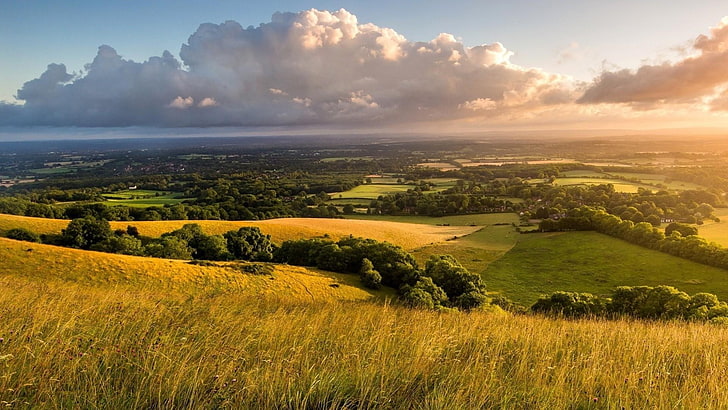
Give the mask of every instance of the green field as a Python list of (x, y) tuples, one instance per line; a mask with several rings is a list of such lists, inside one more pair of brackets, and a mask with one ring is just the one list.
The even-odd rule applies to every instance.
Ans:
[(182, 197), (180, 193), (166, 191), (144, 190), (123, 190), (116, 192), (102, 195), (107, 199), (106, 203), (111, 206), (120, 205), (143, 208), (155, 206), (173, 205), (181, 202), (188, 198)]
[[(666, 175), (660, 174), (628, 172), (601, 172), (589, 170), (571, 170), (562, 172), (556, 182), (560, 185), (567, 185), (583, 183), (588, 184), (611, 183), (615, 185), (615, 189), (624, 192), (636, 192), (636, 188), (632, 188), (631, 186), (647, 188), (652, 190), (656, 189), (656, 185), (662, 185), (667, 189), (675, 191), (699, 189), (704, 189), (706, 188), (694, 183), (671, 180)], [(559, 182), (559, 180), (568, 180), (573, 178), (582, 179), (585, 181), (567, 182)], [(635, 181), (628, 181), (623, 179), (629, 179)], [(618, 184), (621, 188), (616, 188)]]
[(655, 189), (655, 187), (649, 185), (626, 181), (618, 179), (583, 177), (557, 177), (554, 182), (555, 185), (567, 186), (584, 185), (593, 185), (612, 184), (616, 192), (633, 193), (637, 193), (639, 188), (651, 190)]
[[(331, 193), (330, 196), (334, 204), (338, 204), (337, 200), (356, 199), (364, 199), (368, 200), (377, 199), (379, 196), (404, 192), (415, 188), (415, 185), (391, 183), (381, 183), (384, 182), (391, 182), (395, 178), (387, 177), (382, 178), (372, 178), (373, 183), (369, 184), (363, 184), (355, 187), (347, 191), (336, 193)], [(457, 180), (446, 178), (434, 178), (425, 180), (426, 182), (434, 184), (433, 188), (430, 192), (440, 192), (455, 186)]]
[[(503, 293), (507, 296), (522, 303), (532, 304), (539, 295), (561, 290), (606, 294), (618, 285), (671, 285), (689, 293), (707, 292), (716, 294), (722, 299), (728, 299), (728, 271), (699, 264), (683, 259), (630, 244), (624, 241), (594, 232), (570, 232), (565, 233), (531, 234), (519, 235), (517, 244), (501, 258), (487, 266), (486, 271), (480, 271), (490, 291)], [(467, 260), (462, 263), (467, 266)]]
[(611, 172), (608, 174), (620, 177), (640, 180), (642, 182), (650, 184), (659, 184), (664, 185), (667, 189), (680, 191), (681, 190), (691, 190), (706, 189), (703, 186), (688, 182), (671, 180), (666, 175), (658, 174), (639, 173), (621, 172)]

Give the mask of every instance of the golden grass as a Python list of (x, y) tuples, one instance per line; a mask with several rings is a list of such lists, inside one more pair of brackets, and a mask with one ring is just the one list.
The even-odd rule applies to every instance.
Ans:
[(12, 275), (45, 280), (54, 279), (96, 285), (122, 285), (161, 286), (166, 289), (190, 293), (204, 291), (235, 292), (255, 296), (272, 295), (293, 299), (313, 300), (323, 302), (334, 300), (363, 300), (386, 295), (380, 291), (375, 292), (362, 289), (357, 275), (338, 274), (311, 268), (276, 264), (270, 264), (273, 270), (271, 275), (258, 275), (241, 272), (234, 263), (218, 263), (214, 266), (192, 265), (185, 261), (111, 254), (29, 243), (0, 238), (0, 275)]
[(178, 297), (153, 289), (96, 287), (52, 281), (44, 283), (13, 275), (1, 275), (0, 288), (0, 404), (14, 406), (72, 408), (416, 408), (420, 409), (523, 408), (535, 409), (600, 408), (658, 409), (663, 408), (718, 409), (728, 404), (728, 349), (728, 328), (703, 324), (617, 321), (569, 321), (481, 312), (441, 314), (367, 302), (325, 304), (248, 296), (232, 293)]
[[(157, 237), (164, 233), (178, 229), (188, 223), (198, 223), (207, 234), (220, 234), (246, 226), (258, 226), (264, 234), (269, 234), (274, 242), (279, 243), (287, 240), (318, 237), (329, 235), (333, 240), (350, 235), (390, 242), (410, 250), (474, 232), (479, 227), (459, 226), (437, 226), (396, 222), (336, 219), (300, 218), (284, 218), (259, 221), (213, 221), (209, 220), (189, 221), (133, 221), (111, 222), (112, 229), (124, 229), (129, 225), (136, 226), (142, 235)], [(28, 217), (0, 214), (0, 231), (15, 228), (24, 228), (40, 234), (59, 233), (70, 221)]]

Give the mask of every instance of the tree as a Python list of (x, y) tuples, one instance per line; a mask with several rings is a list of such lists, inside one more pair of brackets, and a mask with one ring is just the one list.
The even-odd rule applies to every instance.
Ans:
[(362, 261), (360, 272), (360, 277), (362, 282), (365, 287), (372, 289), (377, 289), (381, 288), (382, 277), (374, 268), (374, 267), (370, 260), (365, 257)]
[(88, 249), (96, 243), (102, 242), (110, 237), (113, 233), (107, 220), (100, 220), (93, 217), (76, 218), (70, 222), (66, 228), (62, 230), (61, 237), (61, 242), (67, 246), (83, 249)]
[(227, 242), (227, 249), (234, 259), (257, 261), (270, 261), (273, 256), (273, 245), (270, 241), (270, 235), (264, 235), (258, 227), (243, 227), (235, 231), (231, 231), (227, 232), (223, 235)]
[(665, 236), (670, 236), (674, 232), (678, 232), (684, 237), (692, 235), (697, 235), (699, 230), (695, 227), (683, 223), (673, 222), (668, 225), (665, 229)]
[(194, 249), (193, 255), (195, 259), (210, 260), (228, 260), (232, 258), (232, 256), (227, 248), (227, 242), (222, 235), (211, 235), (209, 236), (205, 235), (198, 240)]
[(188, 246), (187, 241), (176, 236), (164, 236), (159, 239), (148, 244), (144, 249), (144, 253), (153, 257), (173, 259), (182, 259), (187, 260), (192, 259), (192, 254), (193, 250)]
[(353, 205), (349, 204), (345, 204), (347, 205), (344, 205), (343, 210), (342, 210), (344, 214), (349, 215), (353, 214), (355, 213), (355, 209)]

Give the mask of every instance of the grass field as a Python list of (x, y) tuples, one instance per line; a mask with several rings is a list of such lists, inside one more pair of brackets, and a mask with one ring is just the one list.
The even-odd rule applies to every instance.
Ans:
[(182, 197), (180, 193), (166, 191), (144, 190), (125, 190), (102, 195), (106, 198), (106, 204), (111, 206), (120, 205), (143, 208), (154, 206), (174, 205), (183, 201), (188, 198)]
[(722, 409), (728, 401), (727, 327), (675, 322), (571, 321), (483, 312), (465, 314), (419, 311), (375, 302), (317, 302), (232, 293), (180, 294), (155, 286), (94, 286), (50, 280), (35, 280), (10, 274), (0, 276), (0, 337), (0, 401), (4, 407), (43, 408), (288, 408), (293, 409), (372, 408), (464, 409), (469, 408), (589, 409), (651, 408)]
[(580, 185), (591, 185), (612, 184), (616, 192), (633, 193), (638, 192), (638, 188), (642, 188), (654, 191), (655, 187), (649, 185), (626, 181), (618, 179), (583, 177), (557, 177), (554, 181), (555, 185), (567, 186)]
[(0, 268), (0, 276), (10, 275), (43, 281), (54, 280), (98, 286), (119, 286), (130, 285), (159, 287), (188, 293), (211, 292), (233, 292), (240, 294), (264, 296), (268, 295), (296, 300), (304, 299), (320, 301), (343, 300), (360, 300), (389, 295), (380, 291), (373, 292), (362, 289), (357, 275), (339, 274), (301, 267), (273, 264), (268, 265), (272, 271), (269, 275), (255, 275), (243, 273), (235, 263), (218, 263), (214, 266), (192, 265), (186, 261), (110, 254), (37, 244), (0, 238), (0, 259), (4, 261)]
[[(359, 185), (347, 191), (329, 194), (334, 204), (338, 203), (337, 200), (357, 199), (368, 200), (377, 199), (379, 196), (404, 192), (415, 188), (415, 185), (411, 185), (399, 184), (394, 181), (390, 181), (394, 178), (385, 177), (381, 178), (372, 178), (373, 183)], [(445, 178), (434, 178), (424, 180), (435, 185), (431, 192), (440, 192), (455, 186), (457, 180)]]
[(510, 224), (519, 222), (518, 216), (513, 213), (493, 213), (489, 214), (456, 215), (440, 217), (414, 216), (369, 215), (360, 214), (344, 216), (349, 219), (353, 219), (375, 221), (384, 221), (408, 223), (436, 225), (448, 224), (452, 226), (468, 226), (472, 225), (483, 226), (501, 223)]
[(410, 189), (414, 189), (414, 185), (392, 184), (365, 184), (354, 187), (350, 190), (342, 192), (329, 194), (333, 200), (342, 199), (352, 199), (352, 198), (369, 200), (376, 199), (382, 195), (392, 194), (400, 192), (405, 192)]
[[(605, 178), (609, 179), (615, 177), (637, 180), (643, 184), (616, 179), (610, 180), (609, 183), (618, 184), (634, 185), (638, 187), (643, 187), (654, 190), (656, 189), (655, 185), (659, 184), (664, 185), (666, 189), (676, 191), (699, 189), (706, 189), (697, 184), (687, 182), (670, 180), (666, 175), (660, 174), (639, 173), (631, 172), (599, 172), (588, 170), (572, 170), (561, 173), (559, 177), (574, 178), (582, 178), (589, 179), (588, 184), (596, 183), (596, 181), (591, 181), (592, 177), (600, 180)], [(634, 189), (622, 187), (624, 189)], [(624, 190), (623, 192), (633, 192)], [(643, 186), (645, 185), (651, 185), (653, 186)]]
[(699, 236), (703, 237), (709, 241), (714, 242), (724, 247), (728, 247), (728, 208), (716, 208), (714, 214), (714, 215), (720, 219), (720, 222), (715, 222), (711, 220), (705, 220), (703, 225), (698, 226)]
[(715, 293), (722, 300), (728, 299), (728, 271), (703, 265), (638, 246), (594, 232), (570, 232), (566, 233), (532, 234), (519, 235), (516, 245), (499, 259), (488, 265), (486, 271), (480, 271), (490, 291), (500, 292), (517, 301), (528, 304), (535, 302), (539, 295), (561, 290), (606, 294), (619, 285), (671, 285), (690, 294), (701, 292)]
[[(397, 244), (409, 250), (418, 248), (433, 243), (440, 242), (453, 237), (466, 235), (475, 231), (478, 227), (462, 226), (444, 226), (420, 225), (414, 226), (410, 224), (394, 222), (335, 219), (284, 218), (259, 221), (129, 221), (111, 222), (112, 229), (124, 229), (129, 225), (136, 226), (142, 235), (154, 237), (180, 228), (186, 223), (198, 223), (207, 234), (219, 234), (245, 226), (257, 226), (265, 233), (271, 235), (273, 242), (280, 243), (287, 240), (328, 236), (332, 238), (339, 238), (351, 235), (385, 241)], [(4, 214), (0, 214), (0, 232), (15, 228), (24, 228), (40, 234), (56, 234), (66, 227), (69, 221), (40, 218), (24, 217)]]

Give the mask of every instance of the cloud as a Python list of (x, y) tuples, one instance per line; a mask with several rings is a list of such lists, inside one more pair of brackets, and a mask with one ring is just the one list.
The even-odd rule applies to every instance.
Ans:
[(728, 83), (728, 18), (724, 18), (717, 27), (712, 28), (709, 35), (699, 35), (691, 45), (693, 54), (673, 63), (666, 62), (658, 65), (643, 65), (635, 71), (624, 69), (625, 70), (603, 72), (585, 91), (577, 102), (584, 103), (629, 103), (640, 109), (652, 109), (664, 103), (690, 103), (712, 98), (717, 91)]
[(0, 125), (34, 124), (38, 125), (113, 126), (147, 125), (156, 126), (239, 126), (355, 123), (374, 124), (494, 117), (574, 101), (573, 87), (569, 78), (515, 65), (509, 61), (513, 53), (499, 43), (468, 47), (449, 34), (441, 34), (431, 41), (412, 42), (393, 29), (359, 23), (356, 16), (343, 9), (332, 12), (312, 9), (296, 13), (275, 13), (270, 22), (246, 29), (233, 20), (218, 24), (203, 23), (181, 48), (179, 61), (168, 52), (140, 63), (125, 59), (109, 46), (101, 45), (95, 58), (80, 74), (69, 74), (62, 64), (51, 64), (39, 78), (26, 82), (16, 94), (23, 106), (0, 105)]

